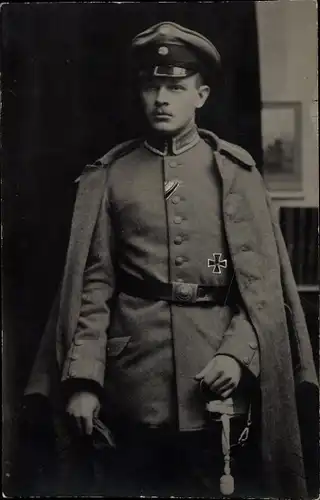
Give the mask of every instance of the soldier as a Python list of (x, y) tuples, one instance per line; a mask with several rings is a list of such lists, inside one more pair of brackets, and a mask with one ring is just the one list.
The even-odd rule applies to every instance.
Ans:
[[(237, 444), (249, 417), (256, 417), (257, 428), (247, 478), (250, 483), (236, 482), (236, 494), (305, 495), (306, 490), (293, 379), (316, 385), (312, 355), (302, 311), (282, 237), (253, 158), (241, 148), (220, 139), (211, 132), (199, 129), (196, 124), (196, 111), (204, 105), (210, 93), (210, 82), (220, 63), (219, 53), (212, 43), (200, 34), (170, 22), (155, 25), (135, 37), (132, 43), (132, 54), (142, 103), (148, 126), (145, 137), (120, 145), (85, 170), (80, 180), (65, 271), (59, 298), (48, 326), (25, 394), (49, 394), (48, 353), (56, 338), (58, 363), (67, 412), (82, 434), (92, 436), (97, 415), (113, 433), (117, 449), (106, 454), (106, 467), (102, 473), (104, 485), (94, 491), (99, 494), (212, 496), (217, 494), (223, 463), (220, 424), (210, 421), (210, 400), (240, 402), (246, 409), (245, 417), (231, 422), (231, 444)], [(260, 490), (256, 484), (260, 460), (269, 489)], [(249, 457), (238, 452), (239, 468)], [(294, 321), (296, 336), (292, 335)]]

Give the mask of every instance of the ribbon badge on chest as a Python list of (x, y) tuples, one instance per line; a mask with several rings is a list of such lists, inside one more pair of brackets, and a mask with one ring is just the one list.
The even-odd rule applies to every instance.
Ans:
[(221, 268), (227, 268), (227, 259), (222, 259), (222, 254), (220, 253), (213, 253), (213, 259), (208, 259), (208, 266), (209, 268), (213, 268), (212, 271), (213, 274), (221, 274), (222, 272)]
[(164, 195), (166, 200), (176, 191), (180, 184), (179, 181), (175, 180), (169, 180), (171, 181), (166, 181), (164, 184)]

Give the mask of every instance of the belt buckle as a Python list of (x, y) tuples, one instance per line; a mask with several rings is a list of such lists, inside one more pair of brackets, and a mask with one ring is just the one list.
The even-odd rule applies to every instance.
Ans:
[(172, 301), (175, 302), (185, 302), (185, 303), (189, 302), (193, 303), (196, 302), (197, 298), (198, 285), (196, 284), (189, 283), (173, 282), (172, 285)]

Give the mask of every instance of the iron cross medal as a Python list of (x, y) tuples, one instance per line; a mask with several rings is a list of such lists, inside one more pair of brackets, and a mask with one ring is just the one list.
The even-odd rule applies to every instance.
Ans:
[(227, 268), (227, 260), (225, 259), (221, 259), (222, 255), (221, 253), (213, 253), (213, 259), (208, 259), (208, 266), (209, 268), (213, 267), (212, 272), (214, 274), (221, 274), (222, 272), (221, 268)]

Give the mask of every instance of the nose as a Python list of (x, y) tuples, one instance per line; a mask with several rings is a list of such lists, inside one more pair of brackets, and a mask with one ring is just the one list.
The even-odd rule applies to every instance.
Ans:
[(168, 94), (167, 90), (165, 86), (160, 86), (157, 92), (156, 99), (156, 104), (160, 105), (167, 104), (168, 104)]

